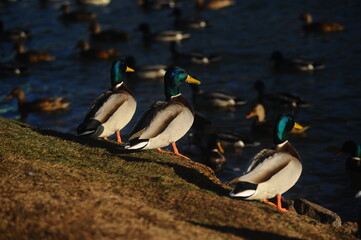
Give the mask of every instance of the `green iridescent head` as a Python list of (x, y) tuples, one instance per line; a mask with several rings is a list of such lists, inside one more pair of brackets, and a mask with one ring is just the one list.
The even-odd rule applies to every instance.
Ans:
[(345, 141), (341, 149), (338, 153), (348, 153), (353, 157), (361, 157), (361, 146), (354, 141), (352, 140), (347, 140), (349, 141)]
[(180, 85), (184, 82), (186, 82), (194, 84), (200, 84), (201, 82), (188, 75), (184, 69), (177, 67), (171, 66), (167, 68), (166, 73), (164, 77), (164, 88), (166, 99), (168, 100), (173, 96), (180, 94), (179, 89)]
[(112, 65), (111, 70), (111, 84), (113, 87), (121, 83), (123, 80), (126, 71), (127, 72), (134, 72), (134, 70), (126, 65), (123, 61), (119, 60), (115, 60)]
[(277, 145), (282, 143), (286, 141), (287, 140), (287, 136), (288, 134), (293, 128), (302, 129), (302, 126), (294, 122), (293, 116), (289, 114), (281, 114), (277, 119), (275, 123), (274, 129), (273, 140), (274, 144)]

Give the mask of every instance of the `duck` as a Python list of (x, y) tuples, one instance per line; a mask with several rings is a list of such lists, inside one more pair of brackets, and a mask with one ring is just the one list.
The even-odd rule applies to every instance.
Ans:
[[(273, 120), (266, 120), (266, 111), (264, 105), (260, 103), (257, 103), (252, 109), (249, 114), (244, 118), (248, 119), (252, 117), (256, 117), (252, 124), (252, 128), (251, 129), (254, 134), (262, 136), (272, 135), (275, 123), (275, 121)], [(290, 133), (293, 134), (301, 134), (299, 135), (305, 134), (305, 131), (311, 127), (309, 126), (304, 126), (301, 128), (296, 128), (292, 129)], [(302, 125), (297, 124), (300, 126)]]
[(91, 41), (104, 42), (127, 42), (131, 40), (131, 35), (127, 32), (123, 30), (119, 29), (108, 29), (102, 30), (101, 26), (100, 24), (96, 22), (92, 22), (89, 27), (90, 37)]
[(269, 94), (265, 93), (265, 85), (263, 81), (261, 80), (257, 80), (254, 85), (254, 89), (256, 89), (258, 93), (258, 96), (257, 101), (264, 104), (264, 102), (277, 104), (286, 107), (296, 108), (299, 107), (307, 107), (312, 106), (308, 103), (302, 98), (293, 94), (286, 92), (280, 92)]
[(192, 107), (181, 93), (179, 89), (180, 85), (184, 82), (192, 84), (200, 84), (200, 81), (192, 77), (182, 68), (174, 66), (169, 66), (164, 77), (164, 81), (165, 101), (157, 101), (140, 117), (130, 133), (129, 142), (124, 148), (128, 150), (139, 150), (156, 149), (160, 152), (166, 152), (160, 148), (170, 145), (171, 143), (173, 150), (173, 154), (188, 159), (189, 158), (179, 153), (176, 142), (186, 134), (193, 124), (194, 118), (194, 111)]
[(78, 5), (83, 5), (81, 4), (87, 5), (100, 6), (104, 6), (108, 5), (111, 1), (112, 0), (78, 0), (76, 1)]
[(356, 141), (352, 140), (348, 140), (344, 142), (341, 148), (341, 149), (336, 152), (337, 155), (344, 153), (350, 154), (346, 161), (346, 168), (350, 170), (357, 171), (361, 171), (361, 147)]
[(221, 59), (220, 55), (214, 54), (204, 53), (204, 52), (200, 50), (196, 50), (189, 52), (182, 52), (180, 49), (179, 44), (176, 43), (178, 42), (171, 42), (170, 45), (170, 49), (172, 56), (173, 60), (178, 63), (187, 64), (200, 64), (205, 65), (219, 62)]
[(0, 76), (6, 77), (9, 76), (19, 76), (26, 75), (30, 73), (30, 71), (29, 67), (21, 63), (19, 63), (12, 61), (7, 61), (5, 62), (0, 62)]
[(138, 2), (144, 10), (148, 11), (149, 10), (159, 10), (163, 9), (179, 7), (180, 5), (180, 3), (178, 1), (174, 0), (142, 0)]
[(71, 11), (69, 4), (64, 4), (60, 7), (61, 13), (60, 18), (61, 20), (66, 22), (67, 23), (77, 22), (92, 21), (96, 19), (97, 19), (97, 15), (95, 13), (89, 12), (84, 9), (81, 8), (81, 9), (75, 11)]
[(126, 64), (135, 70), (134, 74), (134, 78), (142, 80), (149, 80), (153, 79), (158, 80), (162, 80), (165, 74), (168, 65), (164, 64), (144, 65), (142, 65), (138, 66), (134, 57), (130, 55), (128, 55), (124, 60)]
[(273, 66), (274, 70), (284, 72), (311, 72), (315, 71), (322, 70), (325, 68), (325, 64), (321, 62), (322, 61), (316, 59), (296, 58), (289, 59), (285, 58), (282, 52), (280, 51), (273, 51), (270, 57), (270, 60), (273, 61), (274, 65)]
[[(293, 116), (289, 114), (281, 114), (277, 119), (274, 126), (273, 141), (275, 149), (264, 149), (255, 155), (244, 174), (230, 181), (229, 184), (233, 188), (229, 194), (232, 198), (240, 198), (246, 200), (260, 200), (271, 205), (284, 212), (288, 212), (288, 210), (282, 207), (281, 199), (282, 199), (281, 195), (287, 191), (295, 185), (300, 177), (302, 172), (302, 162), (300, 156), (297, 151), (287, 139), (288, 133), (294, 128), (301, 128), (294, 120)], [(275, 196), (277, 200), (277, 205), (272, 203), (266, 199), (274, 198)]]
[(141, 32), (142, 34), (143, 43), (146, 45), (150, 45), (153, 41), (167, 42), (174, 41), (179, 41), (190, 38), (191, 35), (182, 31), (174, 30), (163, 30), (156, 32), (152, 33), (150, 25), (147, 23), (141, 23), (136, 29), (136, 30)]
[(200, 18), (192, 17), (186, 18), (182, 18), (182, 11), (181, 9), (177, 7), (178, 8), (174, 8), (170, 15), (174, 17), (173, 24), (173, 26), (178, 29), (199, 29), (207, 27), (210, 25), (208, 21), (204, 19)]
[(0, 22), (0, 41), (9, 42), (20, 42), (27, 41), (32, 39), (32, 35), (30, 30), (25, 29), (15, 28), (5, 29), (4, 23), (1, 19)]
[(20, 111), (21, 115), (21, 120), (25, 122), (27, 118), (29, 113), (34, 112), (55, 112), (59, 110), (66, 110), (70, 104), (71, 102), (65, 98), (63, 97), (45, 97), (36, 99), (32, 101), (27, 101), (25, 93), (23, 89), (19, 87), (15, 87), (6, 97), (7, 99), (16, 98), (17, 98), (18, 102), (18, 110)]
[(223, 131), (218, 131), (216, 132), (218, 140), (225, 149), (232, 149), (237, 151), (245, 147), (256, 147), (260, 145), (261, 143), (257, 141), (254, 141), (252, 137), (245, 134), (242, 134), (238, 132), (234, 131), (226, 130), (221, 130)]
[(117, 59), (112, 63), (111, 70), (111, 88), (96, 98), (91, 106), (82, 123), (77, 128), (77, 136), (89, 136), (93, 138), (103, 137), (106, 141), (110, 135), (116, 134), (116, 139), (118, 143), (122, 143), (120, 132), (131, 120), (136, 110), (137, 103), (133, 93), (128, 89), (123, 80), (126, 72), (133, 72), (134, 70), (126, 65), (123, 61)]
[(56, 58), (48, 53), (44, 51), (32, 50), (26, 50), (26, 48), (24, 44), (22, 43), (15, 43), (14, 47), (12, 48), (16, 50), (16, 57), (15, 55), (16, 60), (22, 63), (31, 63), (46, 62), (50, 62), (55, 60)]
[(193, 102), (196, 106), (200, 107), (221, 108), (230, 108), (244, 105), (248, 102), (246, 100), (240, 97), (226, 92), (220, 91), (214, 90), (216, 91), (203, 91), (199, 86), (195, 85), (191, 85), (191, 87), (193, 94)]
[(198, 10), (202, 10), (206, 9), (211, 10), (217, 10), (234, 5), (235, 4), (234, 0), (211, 0), (204, 2), (204, 0), (193, 0), (196, 2), (196, 6)]
[(341, 24), (336, 22), (326, 21), (313, 22), (312, 15), (309, 13), (305, 13), (307, 12), (303, 13), (299, 16), (299, 20), (303, 21), (304, 22), (303, 29), (306, 32), (317, 32), (324, 33), (337, 31), (341, 31), (345, 30), (345, 27)]
[(84, 40), (79, 40), (75, 47), (80, 50), (80, 54), (81, 58), (85, 59), (98, 60), (105, 60), (114, 59), (119, 57), (123, 54), (122, 53), (116, 49), (112, 48), (108, 48), (96, 47), (91, 48), (89, 42), (88, 42)]
[(217, 134), (213, 133), (209, 134), (204, 134), (197, 133), (187, 136), (187, 142), (181, 146), (181, 150), (190, 155), (192, 160), (203, 164), (209, 167), (213, 170), (216, 175), (223, 170), (227, 161), (227, 159), (224, 154), (225, 152), (221, 142), (219, 140)]

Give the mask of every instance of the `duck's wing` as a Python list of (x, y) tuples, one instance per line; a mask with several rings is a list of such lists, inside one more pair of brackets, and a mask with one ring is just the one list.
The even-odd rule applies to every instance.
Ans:
[(93, 103), (85, 117), (83, 123), (78, 126), (77, 131), (78, 135), (83, 135), (90, 134), (96, 131), (99, 126), (107, 121), (117, 110), (120, 106), (126, 102), (128, 98), (128, 94), (116, 94), (112, 91), (107, 91), (99, 96)]
[(249, 182), (255, 184), (259, 184), (268, 180), (288, 165), (294, 158), (294, 157), (289, 154), (285, 152), (278, 152), (273, 150), (265, 149), (256, 155), (253, 160), (246, 173), (237, 180)]
[(168, 127), (169, 123), (173, 121), (182, 111), (184, 106), (180, 104), (175, 103), (171, 103), (164, 101), (158, 101), (152, 105), (150, 109), (143, 114), (135, 126), (130, 134), (129, 140), (137, 139), (149, 139), (155, 137), (161, 133)]

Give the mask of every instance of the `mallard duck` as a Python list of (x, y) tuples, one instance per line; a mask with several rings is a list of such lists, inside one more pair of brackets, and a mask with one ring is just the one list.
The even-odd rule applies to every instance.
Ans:
[(302, 13), (299, 18), (300, 21), (301, 19), (304, 23), (303, 28), (304, 31), (309, 32), (324, 32), (322, 33), (337, 31), (341, 31), (345, 30), (345, 27), (341, 24), (340, 23), (327, 21), (314, 22), (313, 23), (311, 14), (307, 13)]
[(273, 61), (274, 65), (273, 66), (274, 70), (278, 71), (287, 72), (310, 72), (318, 70), (321, 70), (325, 68), (325, 65), (319, 60), (310, 59), (302, 58), (295, 58), (289, 59), (285, 58), (282, 52), (278, 51), (274, 51), (269, 58)]
[(122, 142), (120, 134), (120, 130), (126, 126), (134, 115), (136, 108), (136, 101), (132, 93), (126, 86), (123, 80), (125, 72), (130, 72), (134, 70), (125, 65), (121, 60), (115, 60), (112, 65), (111, 70), (111, 88), (95, 99), (84, 119), (82, 123), (77, 127), (77, 136), (90, 136), (95, 138), (102, 137), (106, 139), (111, 135), (116, 134), (118, 144)]
[(129, 142), (125, 149), (132, 150), (137, 150), (156, 149), (161, 152), (164, 150), (160, 149), (171, 144), (174, 150), (174, 154), (185, 158), (188, 158), (179, 153), (175, 142), (185, 135), (191, 127), (194, 120), (194, 112), (191, 106), (182, 95), (179, 90), (180, 85), (184, 82), (195, 84), (200, 84), (200, 81), (196, 80), (186, 73), (184, 69), (177, 67), (171, 66), (167, 68), (164, 78), (165, 101), (158, 101), (151, 106), (140, 118), (137, 122), (130, 134)]
[(14, 47), (12, 48), (16, 50), (16, 57), (15, 55), (16, 60), (22, 63), (32, 63), (45, 62), (54, 61), (55, 59), (55, 57), (46, 52), (42, 51), (34, 50), (26, 50), (26, 49), (23, 43), (15, 43)]
[[(281, 211), (289, 211), (281, 207), (281, 194), (289, 190), (298, 180), (302, 172), (302, 163), (299, 155), (297, 151), (287, 139), (287, 133), (294, 128), (300, 128), (302, 127), (295, 123), (292, 116), (288, 114), (282, 114), (277, 119), (274, 127), (273, 142), (275, 146), (275, 150), (268, 149), (264, 149), (257, 154), (253, 159), (246, 172), (240, 177), (236, 178), (228, 183), (234, 188), (230, 193), (230, 196), (240, 198), (247, 200), (261, 200), (272, 205), (277, 207)], [(277, 205), (271, 203), (267, 200), (276, 196), (277, 200)]]
[(196, 2), (196, 6), (198, 10), (208, 9), (211, 10), (216, 10), (231, 6), (235, 4), (236, 3), (232, 0), (211, 0), (204, 2), (204, 0), (193, 0)]
[(27, 74), (30, 72), (29, 68), (23, 64), (15, 62), (9, 61), (7, 62), (0, 62), (0, 76), (19, 76)]
[(200, 64), (205, 65), (218, 62), (222, 59), (221, 58), (220, 56), (216, 54), (212, 54), (204, 53), (204, 52), (200, 50), (196, 50), (189, 52), (184, 52), (180, 51), (179, 46), (176, 42), (171, 42), (170, 45), (170, 49), (174, 61), (181, 64)]
[(81, 58), (85, 59), (98, 60), (105, 60), (114, 59), (119, 57), (123, 54), (121, 52), (113, 48), (105, 49), (107, 48), (97, 47), (91, 48), (89, 43), (87, 41), (83, 40), (79, 40), (76, 46), (77, 49), (80, 49), (80, 54)]
[[(247, 119), (252, 117), (256, 117), (252, 124), (252, 132), (258, 135), (264, 136), (265, 135), (272, 135), (275, 123), (275, 121), (271, 120), (266, 120), (266, 112), (265, 108), (262, 104), (258, 103), (257, 103), (246, 117)], [(310, 126), (305, 126), (300, 129), (296, 128), (292, 129), (290, 133), (293, 134), (304, 134), (304, 133), (309, 127)]]
[(100, 24), (95, 22), (92, 22), (89, 27), (90, 35), (90, 39), (94, 41), (103, 42), (127, 42), (131, 40), (131, 35), (127, 32), (123, 30), (119, 29), (108, 29), (102, 30)]
[(157, 10), (169, 8), (174, 8), (180, 6), (180, 4), (178, 1), (174, 0), (140, 0), (138, 3), (141, 5), (144, 10)]
[(46, 97), (41, 98), (28, 102), (26, 99), (25, 93), (21, 88), (17, 87), (12, 90), (10, 94), (5, 98), (9, 99), (15, 97), (18, 101), (18, 108), (21, 114), (21, 121), (25, 121), (29, 113), (34, 112), (52, 112), (65, 109), (69, 106), (70, 102), (71, 101), (67, 100), (63, 97), (52, 97), (54, 98)]
[(209, 107), (225, 108), (234, 107), (242, 105), (244, 105), (248, 102), (246, 100), (242, 98), (223, 91), (204, 91), (201, 89), (196, 85), (191, 85), (191, 86), (193, 93), (193, 101), (196, 106)]
[(13, 28), (11, 29), (5, 29), (4, 24), (2, 20), (0, 20), (0, 41), (11, 42), (20, 42), (30, 40), (32, 37), (30, 30)]
[(89, 12), (83, 9), (75, 10), (76, 11), (71, 11), (70, 6), (67, 4), (62, 4), (60, 8), (61, 12), (60, 19), (66, 22), (67, 23), (77, 22), (88, 21), (92, 21), (96, 19), (97, 17), (97, 15), (95, 13)]
[(349, 140), (344, 142), (341, 148), (337, 153), (338, 154), (346, 153), (350, 154), (349, 158), (347, 158), (346, 163), (346, 167), (350, 170), (361, 170), (361, 147), (359, 144), (352, 140)]
[(300, 107), (308, 107), (311, 105), (306, 102), (301, 97), (285, 92), (279, 92), (270, 94), (266, 94), (265, 91), (265, 85), (263, 81), (259, 80), (257, 80), (254, 85), (254, 88), (257, 90), (258, 94), (258, 99), (257, 97), (258, 102), (263, 103), (264, 105), (265, 102), (279, 104), (286, 107), (295, 107), (293, 108)]
[(163, 64), (149, 65), (144, 65), (138, 66), (134, 57), (130, 55), (128, 55), (124, 60), (126, 64), (135, 70), (134, 75), (135, 78), (143, 80), (154, 79), (163, 79), (164, 76), (167, 68), (167, 65)]
[(156, 32), (152, 33), (150, 25), (147, 23), (141, 23), (136, 29), (136, 30), (141, 32), (142, 33), (142, 37), (144, 44), (148, 45), (152, 43), (154, 41), (166, 42), (175, 41), (180, 41), (186, 39), (190, 37), (190, 35), (191, 34), (180, 31), (174, 30), (163, 30)]
[(171, 16), (174, 16), (173, 26), (176, 28), (181, 29), (189, 29), (187, 28), (197, 29), (204, 28), (209, 26), (209, 22), (206, 20), (201, 18), (191, 17), (186, 18), (182, 18), (182, 12), (180, 8), (174, 8), (174, 9), (171, 14)]

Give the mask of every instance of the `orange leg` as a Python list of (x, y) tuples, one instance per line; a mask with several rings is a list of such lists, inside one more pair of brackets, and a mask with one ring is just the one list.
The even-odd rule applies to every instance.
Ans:
[(103, 138), (103, 139), (108, 141), (110, 140), (106, 137)]
[(176, 155), (184, 158), (189, 159), (189, 158), (179, 153), (178, 149), (177, 148), (175, 143), (171, 143), (172, 147), (174, 152), (171, 152), (160, 149), (162, 148), (157, 148), (158, 152), (166, 153)]
[(281, 195), (276, 195), (277, 203), (277, 205), (271, 202), (266, 199), (262, 199), (262, 202), (266, 203), (273, 206), (274, 207), (276, 207), (279, 211), (286, 212), (290, 212), (290, 211), (284, 208), (282, 208), (282, 204), (281, 199), (282, 199)]
[(116, 133), (117, 142), (119, 143), (123, 143), (122, 142), (120, 134), (120, 131), (116, 131), (115, 133)]
[(174, 153), (175, 155), (188, 159), (189, 160), (191, 159), (187, 157), (181, 154), (180, 154), (178, 150), (175, 142), (171, 143), (171, 144), (173, 148)]
[(173, 152), (166, 151), (161, 149), (162, 148), (157, 148), (157, 151), (163, 153), (173, 154)]

